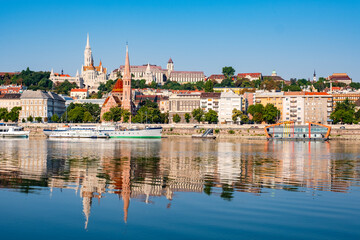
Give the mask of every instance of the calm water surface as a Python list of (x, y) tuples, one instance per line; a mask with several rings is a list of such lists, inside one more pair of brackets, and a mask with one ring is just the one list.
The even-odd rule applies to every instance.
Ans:
[(333, 141), (328, 143), (245, 141), (222, 141), (182, 139), (140, 140), (15, 140), (0, 140), (0, 230), (2, 239), (205, 239), (360, 239), (360, 154), (359, 143)]

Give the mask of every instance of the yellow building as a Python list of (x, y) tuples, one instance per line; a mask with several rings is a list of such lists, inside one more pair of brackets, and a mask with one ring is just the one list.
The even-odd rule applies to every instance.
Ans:
[(281, 113), (280, 119), (282, 118), (283, 106), (283, 100), (284, 92), (256, 92), (255, 95), (255, 104), (261, 104), (265, 107), (268, 104), (273, 104), (279, 111), (280, 109), (280, 115)]
[(350, 102), (355, 103), (359, 98), (360, 100), (360, 93), (356, 92), (358, 93), (352, 92), (354, 93), (334, 93), (330, 94), (333, 96), (333, 108), (335, 111), (336, 105), (336, 104), (345, 101), (347, 98)]

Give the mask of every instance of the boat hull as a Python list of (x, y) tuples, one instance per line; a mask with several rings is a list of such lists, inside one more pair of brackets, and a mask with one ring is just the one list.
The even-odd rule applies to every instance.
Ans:
[(136, 130), (116, 131), (111, 131), (107, 132), (110, 138), (161, 138), (162, 128), (154, 128), (152, 129), (146, 129)]

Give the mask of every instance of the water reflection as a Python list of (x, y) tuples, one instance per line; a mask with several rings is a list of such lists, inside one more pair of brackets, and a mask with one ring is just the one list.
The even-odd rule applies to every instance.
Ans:
[(359, 185), (359, 174), (360, 170), (359, 155), (355, 145), (341, 142), (276, 142), (254, 141), (241, 142), (235, 141), (210, 141), (183, 139), (164, 139), (160, 140), (20, 140), (0, 140), (0, 187), (26, 193), (38, 193), (48, 189), (50, 196), (54, 189), (71, 189), (82, 198), (83, 213), (85, 217), (85, 228), (87, 228), (91, 212), (92, 201), (100, 201), (107, 194), (117, 194), (123, 203), (123, 221), (127, 222), (130, 200), (132, 199), (146, 203), (153, 203), (157, 197), (165, 197), (168, 201), (167, 207), (170, 208), (172, 200), (176, 198), (176, 192), (194, 192), (217, 196), (229, 201), (234, 198), (234, 192), (247, 192), (259, 195), (265, 194), (271, 189), (281, 189), (289, 191), (333, 191), (347, 193), (352, 185)]

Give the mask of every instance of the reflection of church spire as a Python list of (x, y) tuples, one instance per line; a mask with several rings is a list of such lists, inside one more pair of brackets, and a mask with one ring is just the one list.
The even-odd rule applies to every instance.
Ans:
[(127, 221), (128, 211), (130, 200), (130, 195), (131, 191), (130, 186), (130, 159), (128, 159), (123, 163), (125, 164), (123, 170), (123, 177), (122, 196), (124, 203), (124, 222), (126, 223)]
[(84, 196), (83, 197), (83, 212), (85, 216), (86, 219), (85, 224), (85, 229), (87, 229), (89, 219), (91, 208), (92, 201), (92, 197)]

